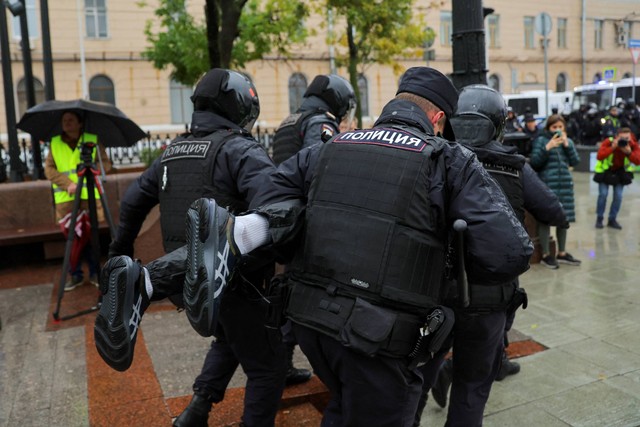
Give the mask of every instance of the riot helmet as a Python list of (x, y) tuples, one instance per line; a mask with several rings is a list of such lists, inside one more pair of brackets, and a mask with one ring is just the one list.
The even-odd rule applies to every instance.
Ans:
[(348, 119), (352, 119), (355, 112), (356, 101), (354, 89), (348, 80), (334, 74), (328, 75), (319, 75), (315, 77), (303, 95), (304, 97), (317, 96), (327, 103), (330, 112), (335, 115), (339, 122), (347, 115), (352, 116)]
[(256, 89), (247, 76), (235, 71), (215, 68), (208, 71), (198, 82), (191, 98), (195, 111), (211, 111), (250, 131), (258, 117), (260, 111), (259, 100)]
[(464, 87), (460, 92), (457, 106), (457, 110), (453, 117), (475, 116), (489, 120), (493, 126), (493, 133), (491, 138), (500, 141), (504, 135), (507, 112), (507, 106), (505, 101), (500, 93), (488, 86), (476, 84)]

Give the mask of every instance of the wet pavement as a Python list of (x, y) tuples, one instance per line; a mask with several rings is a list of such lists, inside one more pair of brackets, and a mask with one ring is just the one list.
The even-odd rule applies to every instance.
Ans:
[[(567, 250), (583, 262), (579, 267), (563, 265), (552, 271), (537, 263), (521, 278), (529, 296), (529, 308), (517, 314), (512, 337), (514, 342), (509, 355), (522, 366), (521, 373), (494, 384), (485, 413), (484, 426), (640, 426), (640, 189), (637, 182), (625, 188), (622, 210), (618, 218), (624, 230), (594, 229), (597, 186), (591, 180), (591, 174), (575, 172), (577, 221), (568, 232)], [(93, 313), (56, 323), (51, 315), (55, 305), (60, 266), (56, 262), (37, 265), (17, 265), (0, 269), (0, 426), (170, 426), (172, 417), (180, 413), (190, 398), (192, 381), (199, 371), (211, 341), (192, 331), (183, 313), (176, 312), (169, 303), (154, 304), (144, 316), (133, 366), (125, 373), (113, 372), (98, 356), (93, 343)], [(317, 379), (308, 384), (287, 389), (282, 410), (278, 415), (277, 426), (318, 426), (325, 391)], [(241, 409), (244, 377), (237, 371), (223, 404), (216, 406), (210, 419), (210, 426), (237, 425)], [(61, 314), (67, 315), (94, 306), (97, 300), (97, 290), (89, 284), (63, 295)], [(443, 426), (446, 412), (430, 400), (423, 415), (422, 426)], [(309, 366), (299, 350), (296, 355), (296, 365)]]

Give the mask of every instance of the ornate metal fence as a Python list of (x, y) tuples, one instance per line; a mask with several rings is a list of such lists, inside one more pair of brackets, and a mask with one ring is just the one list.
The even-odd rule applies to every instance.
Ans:
[[(163, 149), (179, 134), (154, 135), (148, 134), (146, 138), (139, 141), (131, 147), (123, 147), (107, 148), (106, 151), (112, 163), (115, 167), (140, 167), (145, 165), (145, 161), (154, 157), (154, 151)], [(33, 155), (30, 140), (23, 138), (20, 141), (20, 158), (21, 172), (23, 176), (32, 175), (34, 170), (33, 159)], [(254, 136), (259, 143), (271, 154), (274, 131), (272, 130), (264, 132), (257, 126)], [(0, 143), (0, 182), (3, 182), (2, 170), (6, 171), (5, 180), (9, 175), (10, 162), (9, 153)], [(44, 167), (44, 162), (49, 152), (49, 141), (40, 143), (41, 155)]]

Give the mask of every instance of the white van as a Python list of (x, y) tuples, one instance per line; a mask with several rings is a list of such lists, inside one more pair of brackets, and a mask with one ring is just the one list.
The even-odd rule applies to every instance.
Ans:
[[(607, 82), (603, 81), (598, 83), (579, 86), (575, 87), (573, 91), (573, 97), (572, 110), (575, 111), (579, 109), (581, 105), (587, 105), (591, 103), (596, 103), (598, 111), (604, 111), (609, 109), (612, 105), (616, 105), (620, 102), (626, 102), (627, 99), (632, 98), (633, 82), (633, 78), (629, 78), (614, 82)], [(640, 103), (640, 77), (635, 77), (635, 98), (637, 103)]]
[(502, 94), (508, 106), (512, 108), (520, 116), (524, 115), (527, 110), (533, 114), (538, 123), (546, 119), (546, 114), (552, 114), (552, 109), (557, 109), (559, 114), (569, 114), (571, 111), (573, 92), (548, 92), (548, 110), (545, 109), (545, 90), (536, 90), (532, 91), (528, 91), (518, 94)]

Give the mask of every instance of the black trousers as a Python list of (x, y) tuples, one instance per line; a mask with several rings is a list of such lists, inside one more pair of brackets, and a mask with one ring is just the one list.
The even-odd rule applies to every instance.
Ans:
[[(451, 392), (449, 402), (446, 427), (478, 427), (482, 425), (483, 412), (490, 393), (491, 387), (500, 368), (504, 346), (505, 325), (507, 316), (505, 311), (500, 311), (485, 313), (475, 313), (459, 309), (455, 309), (455, 323), (453, 331), (453, 364)], [(444, 350), (435, 356), (434, 360), (421, 368), (425, 379), (424, 386), (426, 390), (431, 388), (437, 373), (448, 351)]]
[(345, 347), (335, 339), (301, 325), (293, 323), (293, 330), (299, 345), (312, 365), (314, 372), (330, 390), (331, 399), (323, 415), (322, 426), (351, 426), (402, 427), (412, 425), (421, 392), (422, 382), (421, 374), (416, 370), (409, 370), (404, 359), (385, 357), (368, 357)]
[(264, 426), (273, 426), (284, 385), (286, 371), (285, 366), (284, 346), (280, 339), (279, 329), (269, 329), (265, 327), (265, 302), (257, 295), (236, 289), (228, 291), (223, 297), (219, 319), (216, 331), (216, 338), (207, 354), (200, 374), (194, 382), (194, 391), (209, 394), (214, 403), (222, 401), (227, 387), (239, 364), (247, 377), (242, 421), (247, 427)]

